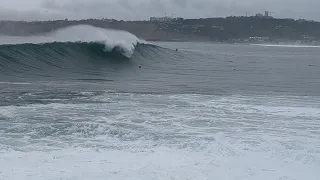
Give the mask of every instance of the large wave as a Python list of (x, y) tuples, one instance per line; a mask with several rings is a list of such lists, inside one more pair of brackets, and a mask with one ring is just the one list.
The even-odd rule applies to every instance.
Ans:
[(148, 43), (127, 32), (113, 30), (103, 29), (85, 25), (79, 25), (56, 30), (49, 33), (36, 36), (19, 37), (5, 36), (0, 37), (0, 81), (14, 81), (20, 78), (27, 79), (34, 77), (39, 78), (50, 77), (55, 78), (60, 77), (65, 79), (70, 78), (98, 78), (108, 76), (110, 72), (135, 65), (134, 67), (138, 67), (141, 63), (148, 61), (149, 62), (153, 59), (158, 59), (167, 54), (168, 50), (159, 47)]
[(125, 31), (121, 31), (108, 29), (104, 29), (91, 26), (87, 25), (76, 25), (78, 26), (73, 26), (59, 29), (55, 31), (48, 33), (36, 36), (18, 37), (6, 36), (2, 36), (0, 41), (0, 45), (9, 45), (32, 44), (40, 44), (38, 45), (57, 43), (77, 43), (98, 44), (103, 45), (103, 50), (106, 52), (117, 52), (121, 53), (125, 57), (129, 58), (133, 55), (135, 48), (138, 44), (145, 44), (146, 42), (137, 38), (137, 37)]

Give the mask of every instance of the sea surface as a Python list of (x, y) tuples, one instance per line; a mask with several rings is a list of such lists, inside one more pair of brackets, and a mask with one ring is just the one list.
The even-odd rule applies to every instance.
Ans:
[(100, 180), (110, 179), (133, 180), (213, 180), (319, 180), (320, 173), (320, 46), (289, 46), (218, 44), (187, 42), (145, 42), (126, 32), (108, 30), (82, 25), (62, 29), (43, 35), (28, 37), (16, 37), (0, 36), (0, 180)]

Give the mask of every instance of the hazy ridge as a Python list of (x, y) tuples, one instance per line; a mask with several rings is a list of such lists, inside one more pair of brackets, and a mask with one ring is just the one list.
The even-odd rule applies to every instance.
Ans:
[[(285, 42), (287, 41), (304, 43), (306, 44), (311, 43), (316, 44), (320, 39), (320, 23), (313, 21), (286, 19), (269, 19), (253, 17), (229, 17), (225, 18), (217, 18), (174, 20), (166, 22), (138, 21), (119, 21), (112, 19), (104, 19), (70, 20), (44, 21), (27, 22), (23, 21), (0, 21), (0, 33), (7, 35), (15, 35), (20, 36), (31, 35), (53, 31), (56, 29), (68, 26), (83, 24), (86, 24), (98, 27), (115, 29), (128, 31), (138, 37), (146, 40), (163, 41), (207, 41), (230, 42), (248, 42), (252, 41), (265, 42)], [(250, 39), (250, 37), (262, 37), (265, 39)]]

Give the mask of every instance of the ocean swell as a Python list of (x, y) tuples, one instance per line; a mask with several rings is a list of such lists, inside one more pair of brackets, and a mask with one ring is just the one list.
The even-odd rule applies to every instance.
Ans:
[[(78, 26), (73, 26), (59, 29), (55, 31), (48, 33), (36, 36), (18, 37), (6, 36), (2, 36), (0, 41), (1, 49), (6, 45), (35, 44), (33, 45), (39, 44), (39, 46), (48, 44), (57, 43), (75, 43), (82, 44), (80, 43), (94, 44), (98, 44), (103, 45), (102, 49), (106, 52), (117, 52), (121, 53), (124, 57), (130, 58), (133, 54), (138, 43), (146, 43), (140, 40), (135, 36), (127, 32), (123, 31), (114, 30), (106, 29), (99, 28), (87, 25), (76, 25)], [(13, 47), (18, 47), (16, 46), (10, 46)]]
[(169, 50), (144, 42), (128, 32), (109, 30), (84, 25), (65, 28), (50, 33), (37, 36), (19, 37), (0, 36), (0, 81), (6, 82), (16, 81), (22, 79), (29, 79), (43, 80), (43, 78), (51, 78), (55, 80), (61, 78), (65, 80), (86, 79), (104, 79), (111, 76), (111, 72), (116, 72), (125, 69), (137, 67), (146, 62), (151, 63), (153, 59), (158, 59), (162, 56), (166, 56)]

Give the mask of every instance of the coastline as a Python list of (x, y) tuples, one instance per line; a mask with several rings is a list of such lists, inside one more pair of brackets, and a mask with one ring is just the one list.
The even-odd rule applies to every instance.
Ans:
[[(261, 44), (284, 44), (282, 43), (295, 44), (320, 45), (320, 23), (312, 21), (305, 21), (289, 19), (264, 19), (252, 17), (228, 17), (226, 18), (189, 19), (181, 20), (175, 20), (162, 22), (150, 21), (119, 21), (112, 19), (96, 19), (74, 20), (38, 21), (31, 22), (23, 21), (0, 21), (0, 34), (12, 36), (25, 36), (36, 35), (51, 32), (57, 29), (82, 24), (103, 28), (127, 31), (142, 39), (149, 41), (185, 42), (206, 42), (225, 43), (232, 44), (236, 43)], [(263, 28), (260, 24), (264, 24)]]

